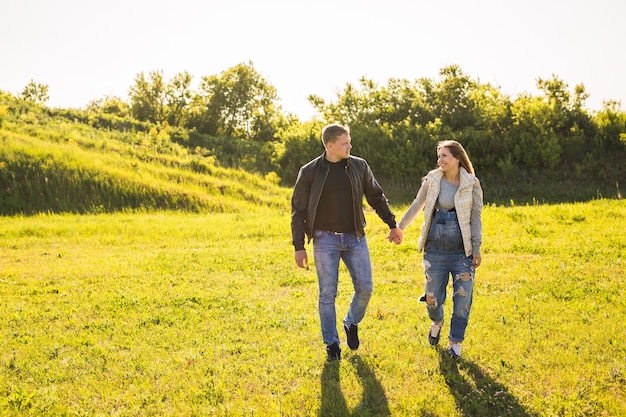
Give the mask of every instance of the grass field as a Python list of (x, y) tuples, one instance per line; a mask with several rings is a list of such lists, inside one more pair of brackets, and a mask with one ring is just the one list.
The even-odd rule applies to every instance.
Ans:
[[(626, 235), (626, 204), (618, 200), (598, 200), (587, 203), (515, 207), (484, 207), (483, 264), (477, 272), (474, 304), (461, 361), (455, 365), (425, 340), (429, 323), (424, 308), (416, 300), (422, 289), (421, 255), (416, 251), (419, 219), (405, 233), (405, 243), (399, 246), (387, 243), (385, 225), (369, 212), (367, 233), (374, 267), (375, 292), (360, 328), (361, 348), (355, 353), (344, 347), (344, 360), (327, 365), (317, 317), (317, 285), (314, 267), (307, 271), (294, 266), (288, 211), (268, 208), (243, 214), (185, 214), (174, 212), (0, 217), (0, 409), (3, 415), (94, 416), (626, 416)], [(338, 319), (344, 316), (352, 290), (346, 270), (341, 269)], [(400, 216), (406, 207), (394, 208)]]

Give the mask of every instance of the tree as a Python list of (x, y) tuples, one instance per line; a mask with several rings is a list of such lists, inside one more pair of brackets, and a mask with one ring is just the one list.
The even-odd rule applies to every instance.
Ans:
[(513, 122), (512, 126), (507, 132), (505, 140), (512, 149), (513, 163), (517, 165), (532, 168), (555, 168), (560, 161), (562, 151), (558, 137), (550, 122), (553, 114), (550, 105), (540, 98), (528, 96), (521, 96), (513, 102), (511, 109)]
[(621, 110), (621, 103), (614, 100), (603, 102), (603, 109), (595, 115), (595, 124), (598, 128), (599, 143), (599, 147), (603, 155), (612, 156), (618, 158), (622, 157), (626, 149), (626, 113)]
[(48, 86), (43, 84), (37, 83), (31, 79), (29, 83), (25, 86), (21, 93), (21, 98), (26, 101), (39, 105), (43, 105), (47, 102), (49, 98), (48, 91)]
[(391, 124), (401, 124), (406, 121), (411, 124), (423, 127), (434, 121), (435, 117), (430, 107), (426, 101), (426, 96), (424, 87), (425, 79), (421, 79), (414, 82), (403, 79), (393, 79), (392, 77), (382, 91), (383, 115), (381, 118)]
[(165, 82), (162, 71), (152, 71), (147, 78), (143, 73), (138, 74), (133, 85), (130, 89), (129, 95), (130, 99), (132, 116), (142, 121), (148, 121), (154, 123), (161, 123), (166, 122), (171, 126), (184, 126), (189, 114), (192, 95), (190, 88), (192, 77), (187, 71), (176, 74), (169, 82)]
[(247, 64), (239, 64), (217, 75), (206, 76), (202, 77), (198, 94), (194, 97), (192, 106), (193, 110), (189, 126), (203, 133), (215, 136), (224, 135), (229, 137), (264, 141), (274, 140), (275, 124), (279, 115), (278, 97), (275, 88), (271, 85), (258, 73), (251, 62)]
[(346, 84), (343, 92), (337, 95), (337, 101), (327, 103), (320, 97), (313, 95), (308, 96), (308, 100), (317, 111), (322, 114), (323, 118), (328, 121), (338, 122), (350, 126), (376, 124), (380, 123), (379, 117), (379, 113), (382, 107), (380, 99), (380, 90), (377, 84), (372, 80), (362, 77), (356, 86), (350, 83)]
[(322, 122), (317, 120), (312, 120), (302, 124), (298, 123), (293, 123), (279, 133), (282, 142), (284, 146), (278, 157), (278, 174), (281, 178), (283, 183), (290, 186), (294, 184), (300, 167), (307, 162), (320, 155), (324, 150), (321, 140), (321, 133), (323, 126)]
[(115, 115), (121, 117), (126, 117), (130, 115), (130, 108), (129, 104), (122, 100), (121, 98), (113, 96), (114, 97), (105, 96), (104, 98), (92, 101), (88, 104), (86, 110), (95, 113), (102, 113)]
[(431, 106), (434, 114), (436, 118), (440, 118), (442, 122), (453, 130), (460, 130), (466, 127), (472, 126), (478, 121), (475, 112), (475, 104), (470, 93), (477, 87), (477, 83), (471, 80), (461, 69), (458, 65), (451, 65), (441, 69), (439, 75), (444, 78), (440, 81), (432, 86), (427, 84), (427, 101)]
[(190, 88), (192, 77), (187, 71), (175, 75), (167, 85), (165, 93), (166, 99), (166, 110), (168, 123), (172, 126), (183, 126), (185, 119), (188, 115), (189, 105), (191, 101), (192, 95)]
[(151, 71), (147, 79), (143, 72), (136, 76), (134, 85), (130, 87), (129, 96), (132, 116), (141, 121), (148, 121), (154, 123), (158, 123), (165, 120), (165, 114), (164, 110), (166, 101), (166, 87), (164, 83), (162, 71)]
[(543, 100), (549, 107), (549, 117), (545, 120), (546, 128), (552, 129), (557, 135), (563, 152), (562, 161), (571, 165), (581, 160), (591, 151), (592, 145), (589, 140), (596, 136), (597, 130), (590, 117), (584, 109), (584, 103), (588, 96), (583, 84), (575, 86), (573, 98), (568, 89), (568, 85), (553, 74), (552, 79), (537, 79), (537, 88), (543, 92)]

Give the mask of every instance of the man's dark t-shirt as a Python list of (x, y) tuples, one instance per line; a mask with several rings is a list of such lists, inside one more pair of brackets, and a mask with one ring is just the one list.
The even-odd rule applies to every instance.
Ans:
[(314, 225), (314, 229), (335, 232), (347, 233), (355, 231), (354, 220), (354, 213), (350, 180), (346, 172), (347, 166), (347, 159), (334, 163), (324, 160), (324, 163), (329, 165), (330, 169), (321, 194)]

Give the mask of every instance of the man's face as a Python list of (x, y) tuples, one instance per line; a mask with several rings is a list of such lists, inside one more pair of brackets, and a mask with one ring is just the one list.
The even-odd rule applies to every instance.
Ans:
[(346, 133), (338, 137), (334, 142), (330, 142), (326, 144), (326, 158), (331, 162), (339, 162), (340, 160), (349, 158), (351, 148), (352, 148), (350, 135)]

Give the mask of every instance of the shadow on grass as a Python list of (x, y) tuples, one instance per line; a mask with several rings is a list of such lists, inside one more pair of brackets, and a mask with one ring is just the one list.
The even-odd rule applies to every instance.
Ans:
[(348, 360), (355, 369), (363, 390), (361, 401), (357, 405), (352, 411), (349, 410), (344, 396), (341, 391), (340, 380), (340, 362), (327, 362), (324, 367), (321, 377), (321, 406), (319, 412), (319, 417), (365, 417), (370, 416), (385, 417), (390, 415), (387, 399), (383, 388), (368, 364), (357, 355), (354, 355)]
[(463, 416), (469, 416), (498, 417), (502, 416), (513, 417), (536, 417), (536, 414), (528, 410), (508, 391), (506, 387), (492, 378), (473, 362), (460, 358), (456, 361), (449, 356), (442, 347), (437, 347), (439, 353), (440, 369), (442, 375), (456, 401), (457, 407), (461, 412)]

